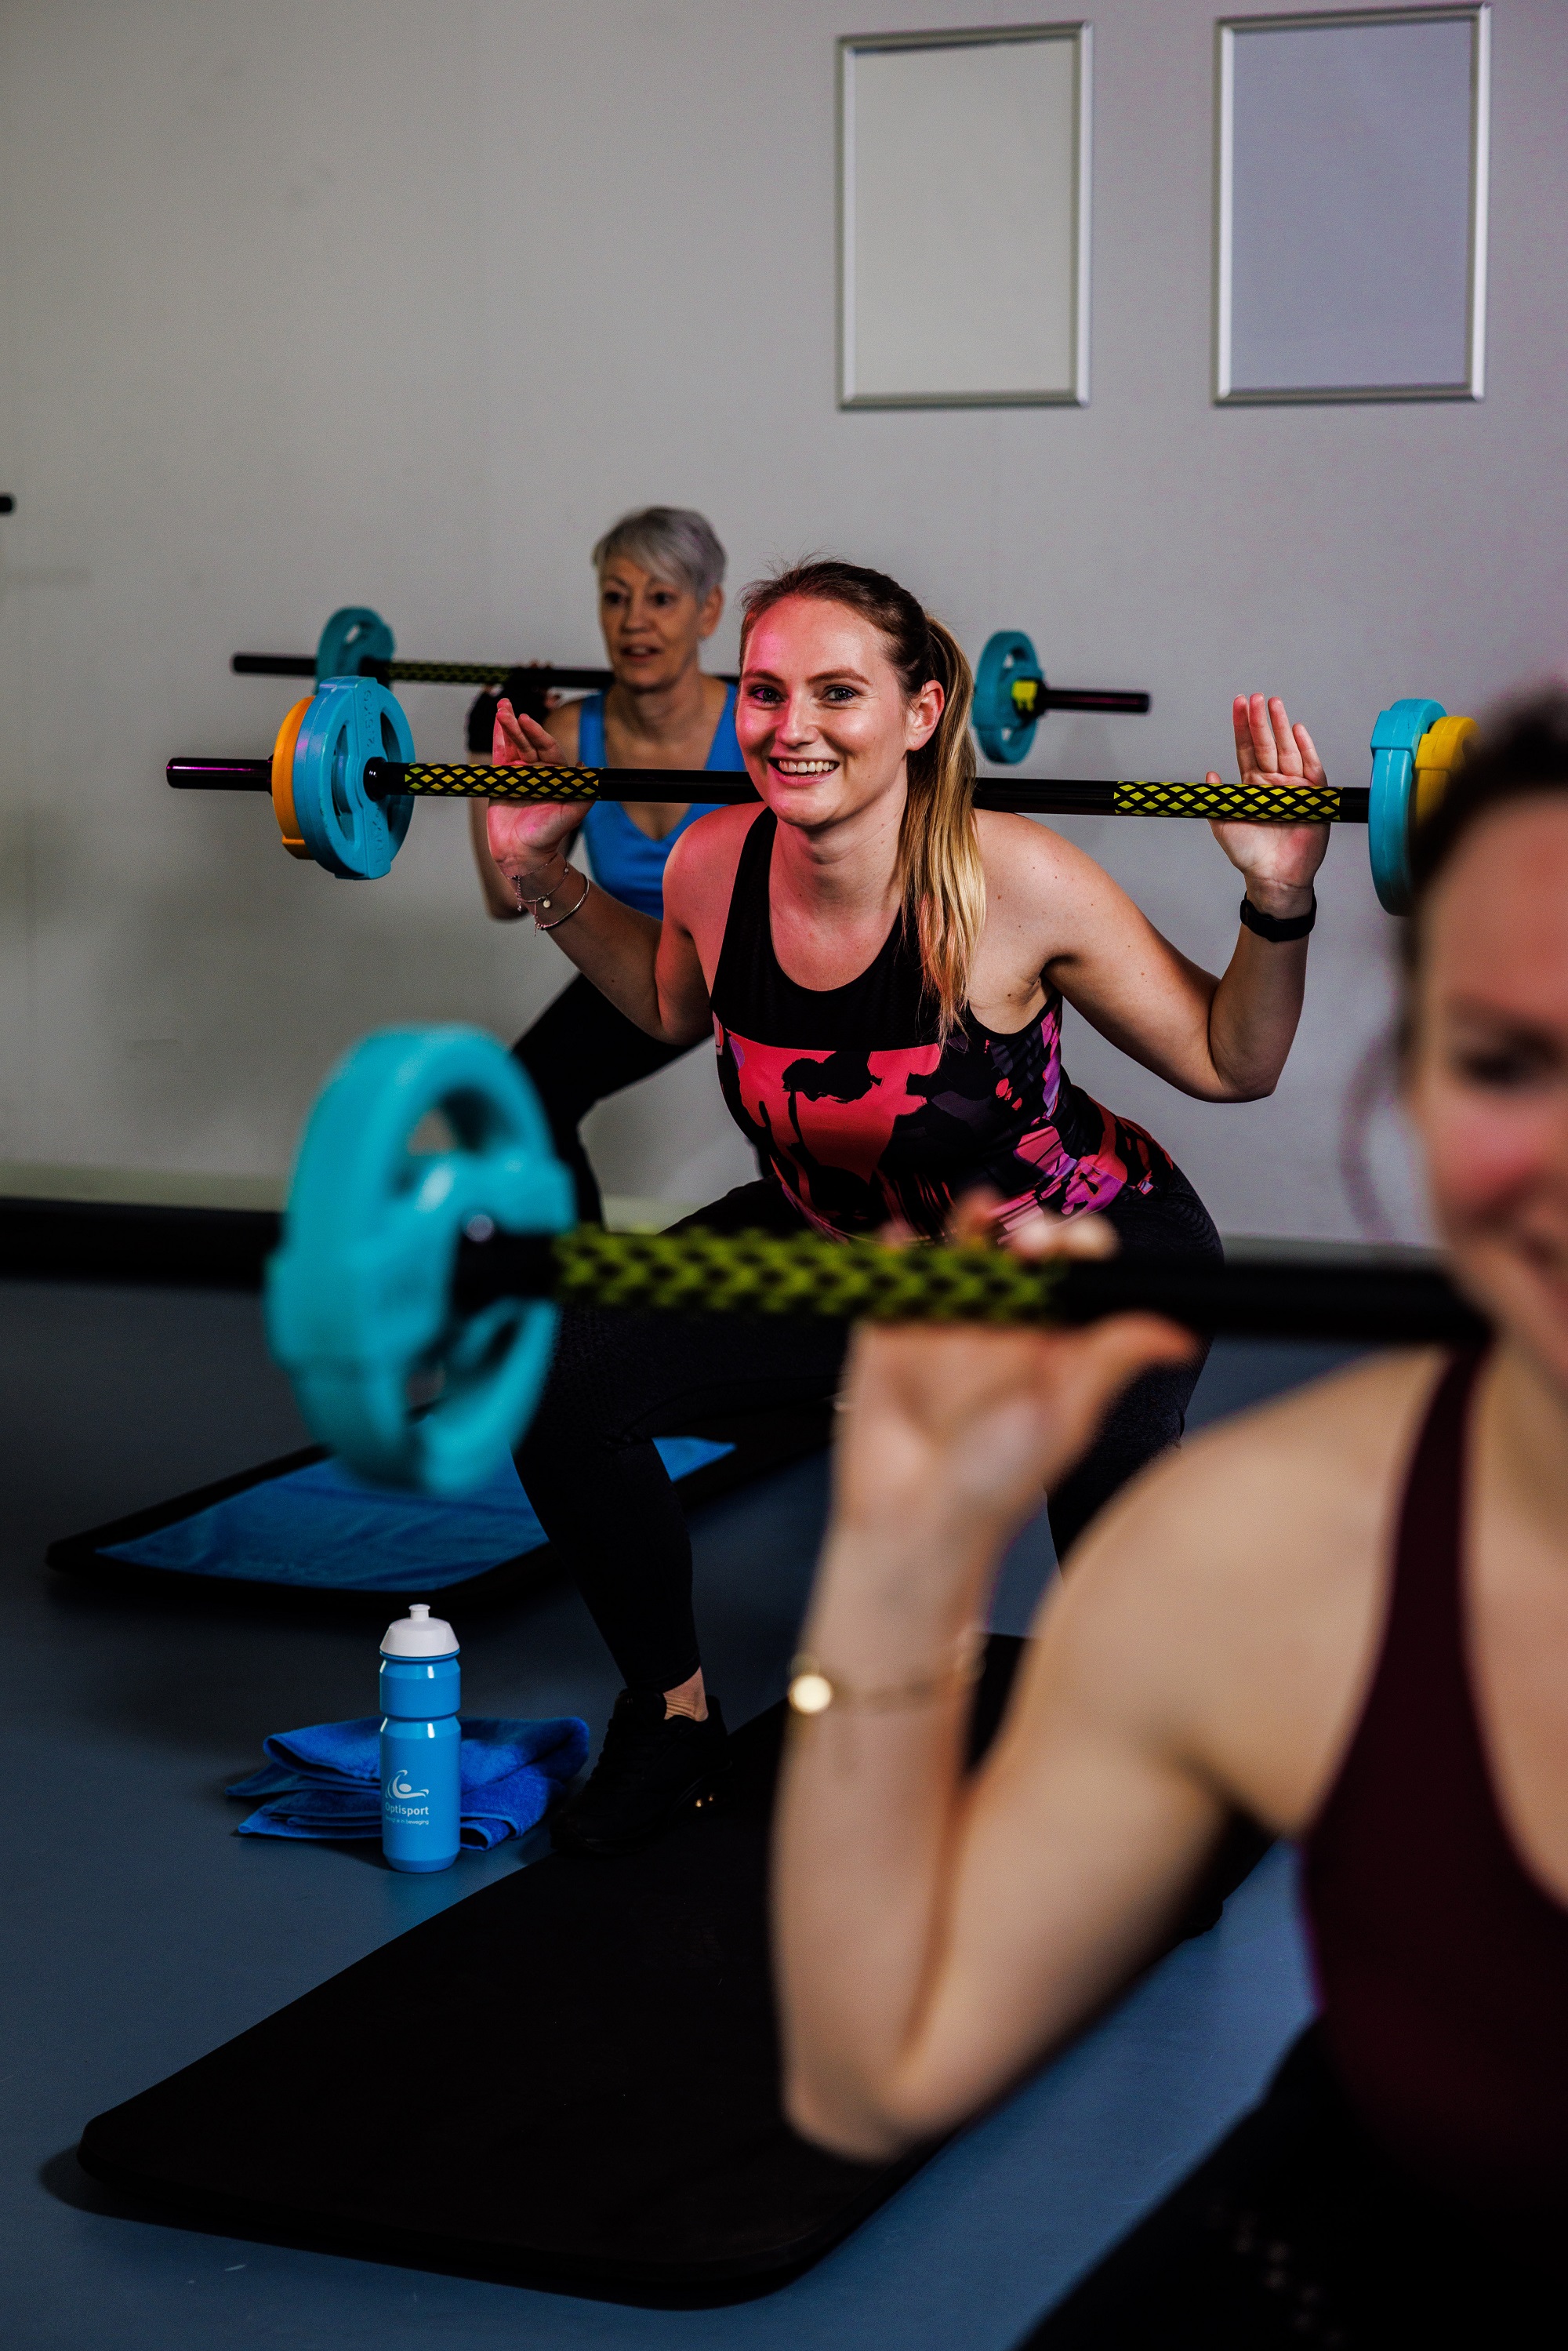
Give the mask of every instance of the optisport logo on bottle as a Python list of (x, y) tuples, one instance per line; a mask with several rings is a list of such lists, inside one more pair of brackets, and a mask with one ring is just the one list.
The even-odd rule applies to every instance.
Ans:
[(400, 1818), (423, 1819), (429, 1817), (429, 1804), (417, 1804), (403, 1800), (429, 1796), (429, 1788), (415, 1788), (409, 1783), (405, 1771), (398, 1768), (383, 1787), (383, 1813)]

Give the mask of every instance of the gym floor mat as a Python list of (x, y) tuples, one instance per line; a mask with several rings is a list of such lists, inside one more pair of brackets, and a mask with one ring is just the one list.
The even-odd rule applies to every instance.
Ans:
[[(321, 2351), (1005, 2351), (1215, 2144), (1253, 2100), (1312, 2008), (1287, 1853), (1276, 1850), (1232, 1901), (1215, 1934), (1186, 1944), (1059, 2059), (944, 2148), (835, 2249), (775, 2294), (706, 2310), (667, 2310), (225, 2236), (89, 2180), (74, 2156), (85, 2118), (172, 2074), (429, 1916), (516, 1872), (517, 1849), (506, 1844), (436, 1879), (397, 1878), (372, 1854), (237, 1840), (221, 1791), (277, 1723), (346, 1716), (362, 1708), (379, 1609), (193, 1607), (172, 1580), (162, 1598), (42, 1570), (45, 1544), (65, 1527), (93, 1525), (306, 1442), (247, 1299), (14, 1284), (0, 1334), (6, 1511), (0, 1528), (0, 1579), (14, 1649), (26, 1659), (26, 1701), (0, 1720), (8, 1901), (0, 1916), (5, 2129), (0, 2135), (0, 2269), (6, 2343), (72, 2351), (201, 2351), (253, 2339)], [(740, 1722), (779, 1694), (815, 1560), (826, 1474), (820, 1454), (693, 1516), (699, 1609), (716, 1685)], [(619, 1680), (573, 1590), (560, 1578), (461, 1621), (477, 1709), (515, 1716), (576, 1710), (601, 1729)], [(1200, 1384), (1194, 1423), (1327, 1369), (1327, 1351), (1221, 1343)], [(1050, 1547), (1038, 1527), (1005, 1578), (998, 1623), (1023, 1631)]]
[[(642, 1853), (609, 1863), (553, 1855), (444, 1910), (193, 2064), (89, 2122), (78, 2149), (82, 2167), (108, 2185), (225, 2231), (657, 2304), (736, 2301), (773, 2289), (820, 2258), (921, 2166), (929, 2148), (883, 2167), (843, 2161), (799, 2139), (781, 2115), (766, 1916), (768, 1829), (786, 1714), (780, 1702), (737, 1733), (730, 1792)], [(999, 1635), (991, 1642), (973, 1720), (977, 1750), (994, 1730), (1022, 1644)]]
[[(367, 1601), (434, 1593), (469, 1604), (509, 1598), (553, 1572), (548, 1542), (510, 1465), (485, 1489), (455, 1503), (367, 1488), (313, 1446), (50, 1544), (47, 1562), (57, 1570), (113, 1579), (116, 1584), (221, 1597), (226, 1592), (297, 1603)], [(706, 1423), (689, 1435), (657, 1441), (689, 1511), (825, 1446), (831, 1415), (824, 1407)]]

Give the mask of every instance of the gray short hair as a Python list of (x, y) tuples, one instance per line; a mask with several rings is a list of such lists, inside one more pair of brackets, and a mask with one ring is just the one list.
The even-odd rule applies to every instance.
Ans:
[(591, 559), (596, 574), (601, 575), (607, 561), (623, 555), (658, 579), (673, 578), (689, 590), (700, 607), (713, 589), (722, 585), (727, 563), (726, 551), (706, 517), (695, 510), (656, 506), (622, 516), (595, 544)]

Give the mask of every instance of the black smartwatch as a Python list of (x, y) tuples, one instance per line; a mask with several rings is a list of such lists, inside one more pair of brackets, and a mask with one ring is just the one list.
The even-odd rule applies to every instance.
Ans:
[(1239, 917), (1242, 925), (1270, 943), (1281, 944), (1299, 940), (1308, 935), (1314, 926), (1317, 915), (1317, 904), (1314, 890), (1311, 907), (1305, 914), (1291, 918), (1276, 918), (1258, 909), (1245, 894), (1240, 904)]

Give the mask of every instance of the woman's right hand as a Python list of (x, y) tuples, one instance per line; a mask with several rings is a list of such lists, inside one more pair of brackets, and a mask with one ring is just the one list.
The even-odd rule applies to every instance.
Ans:
[[(521, 900), (546, 895), (559, 881), (566, 851), (584, 819), (581, 802), (527, 804), (490, 803), (487, 813), (487, 839), (491, 857), (503, 874), (519, 887)], [(541, 725), (515, 710), (505, 697), (497, 706), (493, 742), (493, 763), (497, 767), (569, 764), (560, 747)]]
[[(953, 1531), (957, 1552), (967, 1558), (1001, 1541), (1038, 1506), (1041, 1488), (1057, 1480), (1085, 1450), (1113, 1398), (1140, 1371), (1191, 1354), (1192, 1334), (1155, 1316), (1132, 1312), (1081, 1329), (990, 1330), (974, 1326), (861, 1330), (853, 1342), (837, 1446), (835, 1525), (925, 1544)], [(1114, 1250), (1114, 1237), (1100, 1217), (1060, 1219), (1042, 1215), (1027, 1218), (1007, 1237), (1007, 1245), (1030, 1259), (1100, 1257)], [(973, 1195), (956, 1212), (951, 1239), (980, 1240), (994, 1217), (994, 1203)]]

